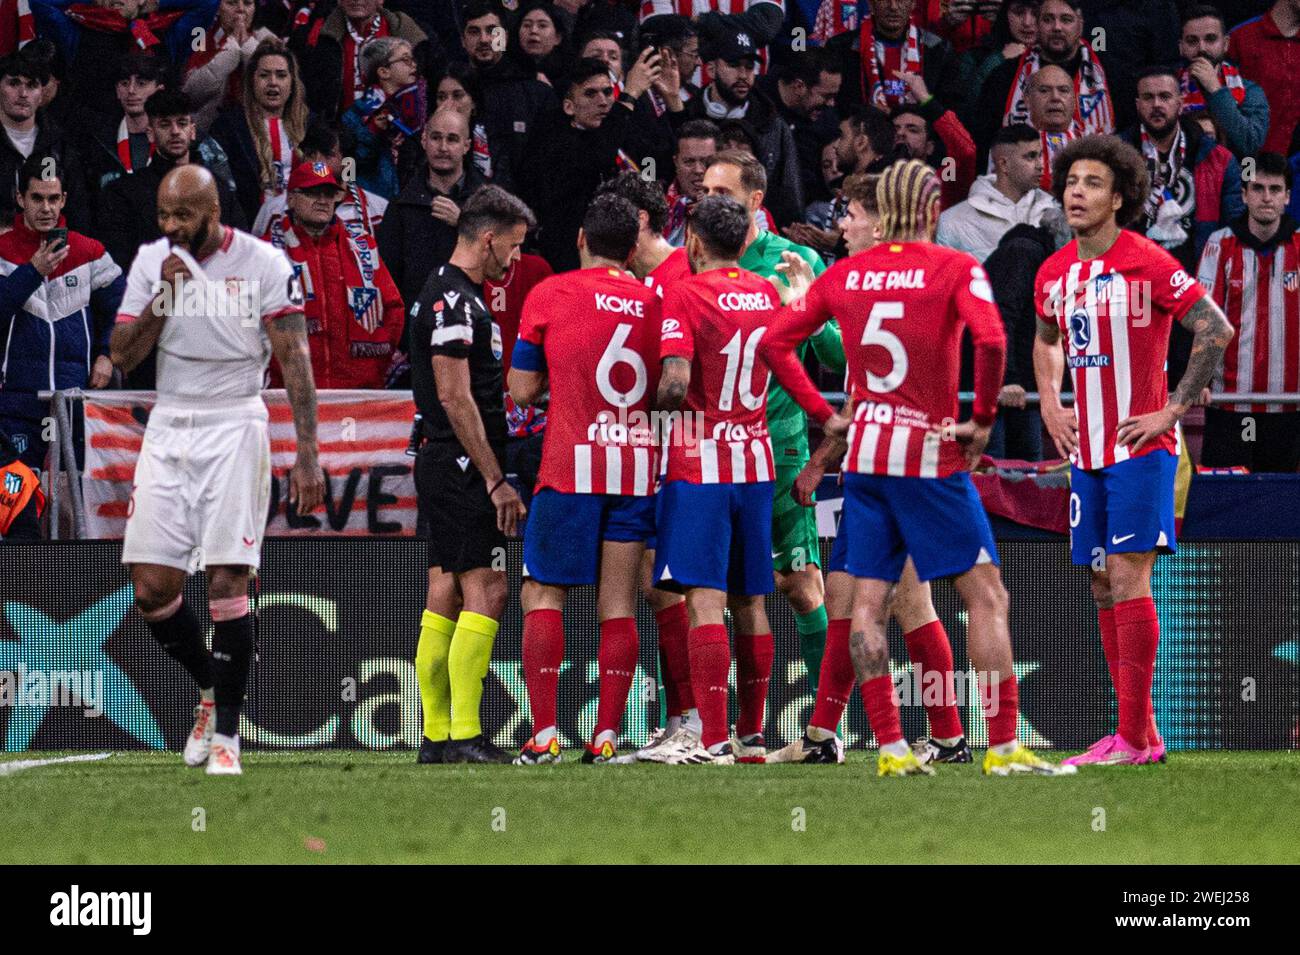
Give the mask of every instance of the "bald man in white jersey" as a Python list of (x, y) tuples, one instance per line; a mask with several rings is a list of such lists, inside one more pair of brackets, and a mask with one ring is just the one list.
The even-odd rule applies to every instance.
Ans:
[[(162, 648), (185, 668), (201, 690), (195, 724), (184, 748), (185, 763), (216, 775), (240, 775), (239, 715), (254, 647), (247, 592), (249, 575), (257, 569), (269, 500), (271, 471), (266, 408), (260, 395), (264, 372), (273, 353), (282, 369), (295, 423), (298, 454), (290, 476), (289, 500), (307, 515), (322, 500), (323, 480), (317, 457), (316, 400), (302, 308), (302, 292), (288, 259), (272, 246), (221, 224), (216, 182), (205, 168), (188, 164), (165, 176), (158, 193), (158, 221), (164, 238), (141, 247), (133, 263), (111, 341), (113, 364), (129, 372), (157, 346), (157, 396), (136, 466), (122, 558), (130, 566), (136, 605)], [(200, 622), (181, 594), (187, 572), (206, 570), (213, 637), (209, 654)]]

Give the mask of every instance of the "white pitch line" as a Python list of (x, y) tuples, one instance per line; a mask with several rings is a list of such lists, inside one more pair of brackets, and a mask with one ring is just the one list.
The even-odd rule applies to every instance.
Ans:
[(93, 754), (77, 755), (57, 758), (33, 760), (24, 760), (0, 762), (0, 776), (11, 774), (27, 769), (56, 764), (102, 760), (111, 757), (111, 751)]

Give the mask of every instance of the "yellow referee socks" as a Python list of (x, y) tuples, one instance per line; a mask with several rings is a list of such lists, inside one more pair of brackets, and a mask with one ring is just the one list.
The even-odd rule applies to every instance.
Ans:
[(456, 627), (455, 621), (425, 609), (422, 615), (415, 660), (415, 665), (423, 715), (423, 732), (425, 737), (436, 742), (445, 740), (449, 737), (451, 717), (451, 694), (448, 671), (449, 652)]
[(484, 680), (488, 671), (493, 642), (499, 628), (499, 621), (474, 612), (462, 611), (457, 620), (448, 658), (448, 668), (452, 707), (451, 738), (455, 740), (469, 739), (481, 734), (480, 709)]

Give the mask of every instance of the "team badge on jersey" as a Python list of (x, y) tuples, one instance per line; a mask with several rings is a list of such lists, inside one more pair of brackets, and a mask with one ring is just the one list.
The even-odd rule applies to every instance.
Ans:
[(1109, 300), (1111, 298), (1113, 275), (1108, 273), (1097, 276), (1095, 280), (1095, 291), (1096, 301), (1100, 303)]
[(1289, 292), (1295, 292), (1300, 289), (1300, 272), (1292, 270), (1284, 273), (1282, 283), (1285, 290)]
[(4, 478), (5, 492), (10, 495), (16, 495), (21, 491), (23, 482), (21, 477), (17, 474), (10, 472), (5, 472)]

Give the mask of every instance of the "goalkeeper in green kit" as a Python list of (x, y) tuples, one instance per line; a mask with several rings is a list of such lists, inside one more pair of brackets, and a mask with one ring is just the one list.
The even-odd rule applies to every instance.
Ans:
[[(801, 652), (814, 694), (826, 640), (827, 623), (815, 509), (798, 505), (790, 493), (796, 477), (809, 459), (808, 422), (804, 412), (773, 379), (767, 397), (767, 419), (775, 464), (775, 480), (772, 551), (776, 583), (794, 608)], [(766, 187), (766, 173), (760, 162), (748, 152), (729, 150), (713, 155), (703, 181), (705, 194), (730, 197), (754, 213), (761, 207)], [(781, 274), (782, 253), (794, 253), (811, 264), (815, 276), (827, 268), (817, 253), (772, 232), (761, 232), (751, 223), (747, 245), (737, 264), (773, 282), (785, 301), (790, 291)], [(845, 356), (838, 326), (831, 320), (799, 348), (799, 357), (803, 359), (810, 344), (818, 362), (839, 373), (845, 369)], [(766, 753), (762, 736), (732, 741), (738, 761), (760, 761)]]

